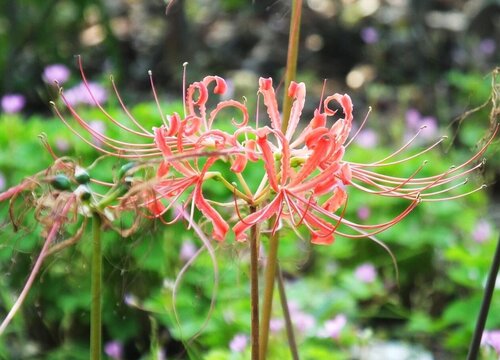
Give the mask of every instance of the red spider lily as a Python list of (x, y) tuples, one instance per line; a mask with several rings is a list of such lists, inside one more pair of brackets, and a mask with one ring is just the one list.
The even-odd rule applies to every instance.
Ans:
[[(96, 106), (109, 121), (132, 135), (144, 139), (138, 143), (126, 142), (109, 137), (95, 130), (78, 113), (61, 91), (61, 98), (82, 129), (99, 142), (91, 142), (72, 126), (55, 106), (56, 113), (71, 131), (92, 147), (105, 154), (121, 158), (159, 161), (156, 178), (153, 182), (154, 194), (147, 190), (142, 204), (156, 217), (163, 219), (163, 215), (189, 189), (193, 189), (186, 201), (192, 203), (192, 208), (197, 207), (213, 224), (213, 237), (218, 240), (224, 240), (229, 227), (222, 217), (207, 201), (203, 196), (202, 187), (210, 168), (216, 160), (234, 154), (232, 170), (236, 172), (242, 171), (247, 161), (247, 154), (251, 149), (251, 141), (244, 145), (239, 143), (234, 135), (217, 129), (212, 129), (214, 122), (222, 110), (229, 108), (238, 110), (242, 116), (240, 123), (232, 120), (233, 125), (238, 129), (246, 126), (248, 122), (248, 111), (244, 104), (233, 100), (221, 101), (208, 113), (207, 104), (209, 97), (209, 87), (215, 84), (213, 92), (218, 95), (224, 94), (227, 88), (225, 81), (217, 76), (207, 76), (201, 81), (192, 83), (185, 92), (184, 107), (184, 117), (176, 113), (165, 117), (160, 106), (151, 73), (149, 72), (153, 95), (157, 105), (161, 122), (158, 126), (149, 131), (136, 120), (124, 104), (112, 78), (111, 83), (124, 113), (137, 129), (132, 129), (114, 118), (107, 112), (92, 93), (82, 67), (81, 58), (79, 64), (83, 83)], [(198, 162), (199, 158), (207, 158), (201, 166)], [(163, 199), (167, 200), (168, 205), (164, 205)]]
[[(257, 211), (241, 219), (233, 228), (237, 239), (245, 240), (245, 231), (255, 224), (276, 216), (275, 230), (280, 220), (287, 220), (294, 227), (303, 223), (311, 232), (311, 242), (319, 244), (331, 244), (334, 240), (334, 233), (351, 238), (370, 237), (383, 231), (399, 222), (415, 208), (419, 202), (448, 200), (467, 195), (482, 188), (482, 186), (466, 194), (444, 197), (436, 197), (460, 185), (448, 185), (453, 181), (464, 178), (468, 174), (480, 167), (481, 163), (470, 168), (467, 167), (482, 156), (498, 131), (497, 125), (488, 142), (474, 155), (468, 161), (441, 174), (429, 177), (417, 177), (423, 166), (419, 167), (409, 178), (402, 178), (383, 175), (371, 170), (404, 162), (420, 156), (438, 145), (443, 138), (419, 153), (397, 161), (388, 161), (404, 151), (418, 134), (404, 146), (380, 161), (369, 164), (363, 164), (346, 161), (343, 157), (346, 148), (352, 140), (346, 143), (352, 126), (353, 108), (349, 95), (335, 94), (327, 97), (323, 103), (323, 111), (319, 107), (308, 125), (297, 135), (295, 134), (304, 105), (306, 89), (304, 84), (292, 82), (287, 95), (294, 99), (286, 133), (281, 130), (281, 120), (271, 79), (260, 78), (259, 91), (263, 97), (272, 128), (266, 127), (255, 130), (257, 142), (265, 168), (268, 182), (274, 196), (269, 202)], [(396, 217), (384, 223), (369, 225), (358, 224), (343, 218), (347, 199), (346, 185), (369, 193), (412, 200), (410, 205)], [(332, 127), (327, 127), (327, 118), (336, 114), (329, 106), (332, 101), (338, 102), (343, 110), (344, 116), (333, 123)], [(354, 234), (337, 230), (341, 224), (353, 230)], [(271, 135), (277, 139), (276, 144), (269, 140)], [(340, 215), (334, 213), (344, 205)], [(277, 162), (275, 154), (279, 154)]]
[[(192, 200), (193, 205), (197, 207), (213, 224), (213, 238), (220, 241), (224, 240), (229, 227), (222, 217), (207, 201), (204, 197), (202, 191), (202, 186), (208, 170), (218, 158), (210, 156), (200, 170), (197, 160), (193, 166), (188, 160), (172, 161), (163, 161), (157, 172), (158, 182), (154, 185), (154, 189), (157, 195), (151, 202), (157, 208), (152, 210), (156, 217), (162, 216), (179, 198), (189, 187), (194, 186), (194, 190), (188, 197), (188, 201)], [(163, 128), (158, 128), (153, 131), (155, 131), (155, 141), (158, 147), (162, 152), (167, 160), (172, 156), (172, 150), (165, 140)], [(173, 167), (179, 176), (171, 178), (167, 178), (171, 167)], [(170, 206), (164, 207), (158, 198), (163, 198), (169, 200)], [(218, 145), (222, 147), (223, 143)]]

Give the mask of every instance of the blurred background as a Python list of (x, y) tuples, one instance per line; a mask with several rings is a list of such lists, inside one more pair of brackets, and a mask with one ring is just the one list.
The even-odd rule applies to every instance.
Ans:
[[(120, 111), (108, 77), (112, 74), (123, 98), (137, 116), (153, 127), (158, 121), (147, 71), (151, 69), (165, 110), (181, 107), (183, 62), (188, 62), (187, 82), (195, 81), (207, 75), (218, 75), (228, 79), (230, 97), (254, 101), (260, 76), (272, 76), (280, 84), (286, 60), (290, 3), (283, 0), (178, 0), (171, 2), (151, 0), (0, 0), (0, 191), (50, 164), (50, 157), (42, 152), (36, 136), (44, 131), (59, 154), (75, 154), (86, 162), (97, 154), (84, 146), (53, 116), (48, 102), (58, 97), (53, 79), (63, 85), (69, 101), (101, 131), (114, 134), (83, 91), (75, 55), (82, 55), (84, 70), (101, 102), (111, 111)], [(388, 254), (369, 241), (354, 243), (341, 238), (330, 248), (312, 248), (288, 234), (281, 252), (303, 359), (462, 359), (466, 352), (498, 232), (500, 162), (492, 150), (482, 175), (471, 181), (490, 185), (486, 191), (457, 201), (419, 207), (411, 218), (379, 237), (395, 252), (401, 275), (399, 287)], [(370, 106), (374, 108), (367, 126), (360, 134), (350, 156), (354, 160), (391, 152), (423, 125), (427, 125), (420, 146), (447, 133), (452, 140), (443, 148), (444, 154), (429, 155), (437, 166), (466, 160), (488, 130), (490, 107), (481, 108), (463, 121), (458, 121), (464, 113), (488, 102), (492, 89), (492, 72), (500, 63), (500, 4), (495, 0), (304, 0), (297, 80), (307, 82), (306, 119), (318, 104), (325, 78), (327, 93), (348, 92), (353, 99), (358, 126)], [(247, 254), (244, 246), (230, 242), (218, 249), (222, 276), (216, 308), (205, 331), (195, 341), (188, 341), (206, 318), (212, 289), (205, 277), (213, 271), (208, 256), (200, 258), (185, 276), (179, 298), (180, 325), (172, 318), (171, 285), (180, 269), (201, 244), (180, 223), (164, 231), (154, 227), (129, 240), (107, 233), (106, 259), (105, 351), (110, 359), (160, 358), (158, 352), (169, 359), (248, 359), (249, 307), (247, 294)], [(9, 333), (0, 340), (0, 359), (87, 359), (89, 243), (83, 239), (76, 247), (66, 250), (50, 261)], [(4, 275), (0, 280), (0, 310), (4, 315), (25, 280), (41, 242), (40, 233), (31, 219), (19, 233), (12, 233), (6, 205), (2, 203), (0, 226), (0, 269)], [(377, 223), (401, 205), (382, 203), (353, 194), (350, 217)], [(483, 359), (496, 359), (500, 344), (500, 295), (497, 289), (482, 352)], [(280, 314), (277, 309), (271, 359), (289, 359)]]

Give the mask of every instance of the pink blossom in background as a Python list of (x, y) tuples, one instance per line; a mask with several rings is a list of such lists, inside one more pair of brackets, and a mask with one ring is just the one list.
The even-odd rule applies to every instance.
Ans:
[(291, 319), (293, 324), (297, 330), (303, 333), (306, 333), (316, 327), (316, 322), (315, 318), (311, 315), (302, 311), (299, 307), (295, 302), (291, 301), (289, 304), (289, 310)]
[(190, 260), (195, 254), (198, 249), (197, 248), (192, 241), (184, 241), (181, 247), (179, 256), (181, 261), (186, 262)]
[[(102, 121), (98, 120), (93, 120), (88, 123), (91, 129), (96, 132), (100, 134), (104, 134), (106, 130), (106, 126)], [(92, 135), (92, 141), (95, 145), (99, 146), (102, 145), (102, 141), (96, 136)]]
[(10, 93), (12, 94), (7, 94), (2, 97), (1, 102), (1, 107), (3, 112), (12, 114), (20, 112), (24, 107), (26, 103), (26, 100), (24, 96), (20, 94), (14, 93)]
[(356, 138), (355, 137), (355, 142), (361, 147), (368, 149), (375, 148), (378, 144), (378, 135), (374, 130), (370, 129), (367, 129), (360, 131)]
[(45, 68), (43, 73), (42, 78), (45, 82), (49, 84), (53, 84), (54, 82), (58, 82), (59, 84), (63, 84), (69, 79), (70, 75), (70, 71), (65, 65), (61, 64), (53, 64), (46, 67)]
[(494, 54), (496, 49), (496, 43), (494, 39), (492, 38), (484, 38), (479, 44), (479, 51), (483, 54), (488, 56)]
[(281, 331), (284, 327), (284, 320), (280, 318), (273, 318), (270, 320), (270, 324), (269, 327), (271, 332), (275, 333)]
[[(88, 85), (88, 90), (84, 83), (81, 83), (75, 86), (64, 91), (64, 98), (66, 103), (71, 106), (75, 106), (83, 104), (91, 105), (92, 106), (96, 106), (94, 99), (100, 104), (106, 103), (107, 97), (107, 90), (97, 83), (89, 82)], [(89, 93), (89, 89), (93, 96), (93, 98)]]
[(338, 314), (336, 317), (330, 320), (326, 321), (322, 329), (318, 332), (318, 336), (323, 338), (327, 338), (338, 339), (342, 330), (347, 323), (347, 317), (343, 314)]
[(242, 334), (238, 334), (234, 336), (229, 345), (230, 350), (233, 352), (243, 352), (246, 348), (248, 345), (248, 338), (246, 335)]
[(104, 351), (106, 355), (115, 360), (119, 360), (122, 359), (123, 355), (123, 345), (121, 342), (117, 341), (111, 341), (106, 343), (104, 347)]
[(483, 219), (480, 219), (476, 224), (473, 230), (472, 235), (473, 238), (475, 242), (482, 243), (489, 239), (492, 233), (492, 228), (489, 222)]
[(371, 214), (371, 212), (370, 208), (366, 206), (361, 206), (363, 207), (358, 208), (357, 213), (358, 218), (362, 219), (360, 220), (364, 220), (368, 219)]
[(379, 40), (379, 34), (377, 30), (373, 27), (364, 27), (361, 31), (360, 35), (363, 41), (367, 44), (373, 44), (378, 42)]
[(364, 263), (356, 268), (354, 273), (356, 278), (357, 279), (362, 282), (367, 283), (371, 283), (375, 281), (377, 274), (376, 270), (373, 264), (369, 263)]
[(490, 331), (484, 331), (483, 334), (481, 343), (482, 343), (484, 347), (485, 345), (490, 346), (494, 349), (497, 354), (500, 355), (500, 330), (492, 330)]
[(420, 137), (424, 139), (431, 139), (436, 137), (438, 133), (438, 124), (436, 118), (431, 116), (423, 116), (418, 110), (414, 109), (409, 109), (406, 113), (407, 134), (406, 137), (408, 139), (412, 137), (418, 131), (423, 127), (426, 127), (421, 130)]
[(62, 138), (57, 138), (56, 141), (56, 145), (55, 143), (57, 150), (58, 150), (62, 152), (66, 152), (70, 149), (70, 145), (68, 141)]
[(0, 191), (4, 190), (6, 187), (6, 179), (4, 175), (0, 171)]

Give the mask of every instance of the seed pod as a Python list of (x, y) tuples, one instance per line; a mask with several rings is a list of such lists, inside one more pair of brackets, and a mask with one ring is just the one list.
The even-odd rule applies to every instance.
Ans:
[(86, 169), (78, 166), (75, 168), (75, 172), (74, 174), (76, 181), (80, 184), (87, 184), (90, 180), (90, 176)]
[(62, 191), (66, 191), (71, 189), (71, 182), (69, 178), (66, 175), (62, 174), (57, 174), (50, 182), (51, 185), (56, 189)]
[(77, 196), (79, 196), (81, 200), (86, 201), (90, 199), (91, 197), (91, 191), (88, 185), (82, 184), (81, 186), (80, 184), (74, 192)]

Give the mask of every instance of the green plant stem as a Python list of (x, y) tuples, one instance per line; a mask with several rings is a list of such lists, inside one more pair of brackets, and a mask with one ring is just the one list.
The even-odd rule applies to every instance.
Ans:
[[(274, 281), (276, 276), (279, 239), (279, 231), (276, 231), (270, 238), (269, 251), (266, 263), (265, 273), (264, 296), (262, 306), (262, 314), (260, 334), (260, 345), (259, 349), (260, 360), (265, 360), (267, 352), (269, 333), (269, 327), (272, 308), (272, 304), (274, 288)], [(287, 91), (290, 83), (296, 78), (297, 62), (299, 45), (300, 25), (301, 20), (302, 0), (292, 0), (292, 7), (288, 48), (286, 71), (285, 78), (285, 92)], [(283, 101), (283, 113), (281, 130), (285, 134), (287, 129), (292, 105), (292, 99), (285, 93)], [(275, 217), (273, 221), (279, 221)]]
[(293, 0), (292, 3), (291, 19), (290, 26), (288, 47), (287, 60), (284, 89), (285, 93), (283, 99), (283, 113), (282, 130), (285, 134), (288, 125), (292, 104), (292, 99), (287, 94), (288, 89), (291, 81), (296, 80), (297, 64), (299, 45), (300, 30), (302, 6), (302, 0)]
[(500, 267), (500, 237), (499, 237), (488, 277), (480, 310), (477, 320), (475, 329), (467, 357), (467, 360), (476, 360), (478, 357), (479, 350), (482, 337), (490, 306), (496, 282), (497, 275)]
[[(258, 249), (259, 245), (258, 238), (258, 225), (256, 224), (251, 227), (250, 242), (250, 254), (251, 292), (251, 356), (252, 360), (259, 360), (259, 306), (258, 265)], [(254, 213), (257, 209), (251, 205), (250, 209), (250, 213)]]
[(90, 345), (90, 360), (101, 360), (101, 344), (102, 340), (101, 331), (101, 315), (102, 309), (101, 300), (102, 278), (102, 259), (101, 236), (101, 220), (100, 215), (96, 212), (93, 213), (92, 230), (93, 235), (92, 248), (92, 258), (91, 281), (91, 304)]
[(283, 277), (280, 265), (277, 263), (277, 269), (276, 276), (278, 283), (278, 289), (280, 297), (280, 300), (285, 321), (286, 331), (289, 345), (292, 357), (293, 360), (299, 360), (298, 350), (296, 342), (293, 328), (293, 324), (291, 320), (286, 294)]
[(260, 346), (259, 350), (260, 360), (265, 360), (267, 352), (269, 333), (269, 327), (271, 315), (274, 287), (274, 283), (276, 271), (279, 237), (279, 231), (277, 231), (270, 237), (270, 241), (264, 277), (264, 291), (262, 307), (262, 314), (260, 334)]

